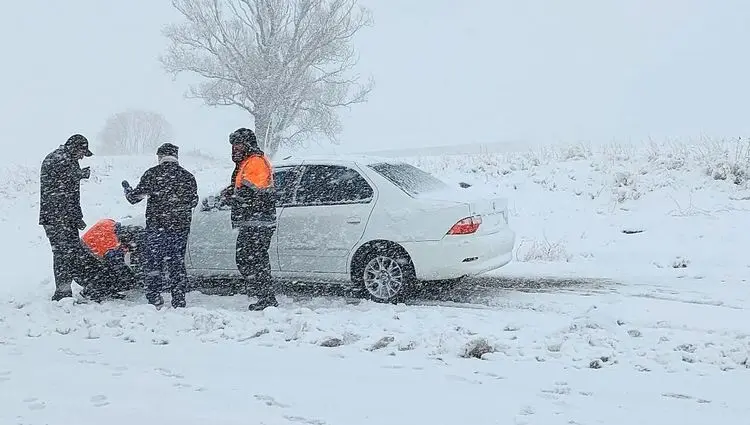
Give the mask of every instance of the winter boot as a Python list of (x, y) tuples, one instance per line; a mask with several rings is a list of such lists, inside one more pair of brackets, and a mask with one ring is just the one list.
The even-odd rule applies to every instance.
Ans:
[(126, 294), (125, 294), (121, 292), (114, 291), (109, 294), (109, 296), (113, 299), (117, 299), (121, 300), (126, 298)]
[(53, 301), (59, 301), (65, 298), (71, 298), (73, 297), (72, 290), (64, 290), (62, 291), (55, 291), (51, 299)]
[(186, 306), (186, 302), (184, 294), (179, 294), (173, 293), (172, 296), (171, 304), (173, 308), (185, 308)]
[(87, 301), (92, 301), (97, 303), (101, 303), (105, 297), (103, 291), (97, 290), (91, 285), (88, 285), (81, 290), (80, 295), (83, 298)]
[(275, 296), (271, 296), (269, 297), (260, 298), (256, 303), (249, 305), (248, 309), (251, 311), (261, 311), (268, 307), (278, 307), (278, 302)]
[(160, 294), (152, 298), (147, 297), (147, 299), (148, 303), (152, 305), (158, 310), (159, 310), (163, 307), (164, 303), (164, 299), (163, 298)]

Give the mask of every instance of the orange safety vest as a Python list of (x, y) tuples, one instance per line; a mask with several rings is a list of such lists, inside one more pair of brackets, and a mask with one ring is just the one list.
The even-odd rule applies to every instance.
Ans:
[(265, 156), (257, 155), (250, 155), (240, 163), (239, 171), (235, 177), (234, 188), (240, 188), (244, 184), (259, 189), (267, 189), (273, 185), (273, 177), (272, 166)]
[(82, 240), (89, 248), (93, 252), (100, 257), (102, 257), (111, 249), (117, 248), (121, 245), (117, 237), (115, 230), (116, 222), (111, 219), (101, 219), (82, 235)]

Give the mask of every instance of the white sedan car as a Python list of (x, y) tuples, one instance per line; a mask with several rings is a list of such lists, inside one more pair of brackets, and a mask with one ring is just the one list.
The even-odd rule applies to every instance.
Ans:
[[(356, 285), (375, 301), (395, 301), (403, 298), (416, 282), (451, 281), (497, 269), (510, 262), (516, 234), (508, 227), (507, 199), (471, 196), (473, 189), (454, 187), (418, 168), (406, 163), (377, 158), (358, 157), (308, 157), (297, 160), (288, 158), (274, 164), (274, 179), (277, 192), (277, 228), (269, 251), (273, 278), (280, 281), (340, 283)], [(240, 277), (235, 262), (235, 242), (238, 231), (231, 226), (229, 207), (217, 203), (218, 196), (209, 196), (202, 201), (194, 214), (186, 261), (189, 274), (194, 277)], [(123, 224), (142, 224), (144, 219), (123, 221)]]

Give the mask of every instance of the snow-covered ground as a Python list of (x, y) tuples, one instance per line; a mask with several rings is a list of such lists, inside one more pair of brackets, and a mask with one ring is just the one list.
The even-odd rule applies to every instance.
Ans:
[[(406, 305), (379, 305), (330, 291), (318, 294), (286, 287), (279, 308), (251, 314), (245, 298), (189, 293), (187, 309), (153, 311), (138, 293), (125, 300), (98, 305), (48, 301), (53, 289), (49, 248), (37, 221), (38, 164), (17, 164), (0, 169), (0, 343), (0, 424), (123, 424), (146, 423), (215, 424), (661, 424), (746, 424), (750, 410), (744, 390), (750, 376), (750, 299), (749, 295), (750, 259), (744, 249), (750, 241), (747, 142), (722, 143), (554, 148), (532, 152), (441, 157), (404, 158), (447, 179), (469, 181), (510, 198), (512, 224), (520, 237), (513, 264), (444, 294), (427, 294)], [(81, 186), (85, 220), (143, 211), (144, 205), (130, 206), (123, 200), (120, 182), (125, 177), (133, 183), (156, 158), (92, 158), (92, 179)], [(230, 172), (226, 161), (194, 156), (182, 160), (196, 174), (202, 196), (222, 187)]]

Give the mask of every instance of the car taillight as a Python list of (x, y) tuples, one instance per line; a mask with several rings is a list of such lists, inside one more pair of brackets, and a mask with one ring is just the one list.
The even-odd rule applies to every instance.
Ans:
[(468, 217), (461, 220), (454, 224), (447, 234), (450, 235), (460, 235), (471, 234), (475, 233), (478, 229), (482, 222), (481, 216), (477, 215), (476, 216)]

